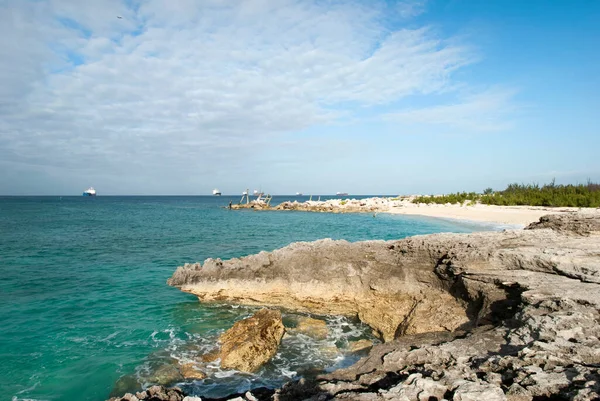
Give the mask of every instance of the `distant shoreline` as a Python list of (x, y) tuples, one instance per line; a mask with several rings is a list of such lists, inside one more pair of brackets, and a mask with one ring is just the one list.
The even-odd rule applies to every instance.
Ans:
[(383, 213), (409, 215), (417, 215), (435, 218), (451, 219), (464, 221), (479, 222), (523, 227), (540, 219), (543, 215), (580, 212), (600, 215), (600, 209), (592, 208), (561, 207), (521, 206), (501, 206), (467, 202), (459, 204), (412, 203), (416, 196), (406, 197), (376, 197), (357, 199), (348, 198), (344, 199), (332, 199), (321, 201), (288, 201), (275, 205), (268, 204), (262, 200), (254, 200), (247, 203), (236, 204), (232, 205), (232, 209), (243, 209), (285, 211), (296, 211), (334, 213)]
[(414, 215), (419, 215), (428, 217), (491, 223), (524, 226), (536, 221), (541, 217), (548, 214), (556, 214), (569, 213), (577, 211), (582, 211), (585, 213), (596, 213), (600, 214), (600, 210), (592, 208), (583, 208), (561, 207), (554, 208), (548, 207), (524, 206), (502, 206), (478, 204), (471, 206), (464, 206), (457, 204), (448, 204), (444, 205), (434, 204), (416, 204), (409, 202), (403, 202), (402, 206), (390, 208), (387, 212), (391, 214)]

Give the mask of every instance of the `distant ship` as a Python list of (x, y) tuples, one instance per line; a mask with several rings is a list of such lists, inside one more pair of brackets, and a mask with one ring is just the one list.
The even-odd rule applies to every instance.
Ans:
[(91, 187), (84, 191), (82, 195), (85, 196), (96, 196), (96, 190), (92, 187)]
[(336, 195), (339, 196), (348, 196), (348, 193), (344, 192), (337, 192)]
[(296, 192), (296, 196), (303, 196), (303, 194), (299, 192)]
[(215, 188), (214, 190), (213, 188), (212, 194), (215, 196), (221, 196), (222, 194), (220, 190)]

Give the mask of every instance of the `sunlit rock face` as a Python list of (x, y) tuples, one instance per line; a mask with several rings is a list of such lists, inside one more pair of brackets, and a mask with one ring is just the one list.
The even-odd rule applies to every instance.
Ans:
[(254, 372), (271, 359), (276, 353), (282, 338), (285, 331), (280, 312), (275, 310), (262, 309), (250, 317), (236, 322), (234, 326), (221, 335), (219, 340), (220, 344), (220, 350), (221, 368), (234, 369), (244, 372)]
[(355, 243), (327, 240), (296, 244), (274, 251), (226, 261), (208, 259), (203, 265), (191, 264), (178, 268), (168, 283), (196, 295), (204, 302), (228, 302), (253, 305), (272, 305), (302, 312), (354, 315), (369, 325), (387, 342), (372, 348), (369, 355), (351, 367), (309, 380), (293, 382), (276, 391), (274, 399), (393, 399), (417, 400), (424, 399), (553, 399), (594, 400), (600, 395), (600, 339), (600, 219), (574, 214), (545, 218), (527, 229), (490, 233), (426, 235), (395, 241), (370, 241)]

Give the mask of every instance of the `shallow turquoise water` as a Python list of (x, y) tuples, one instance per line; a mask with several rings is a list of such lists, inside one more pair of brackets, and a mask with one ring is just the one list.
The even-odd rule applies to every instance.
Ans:
[[(219, 207), (239, 198), (217, 197), (28, 197), (0, 198), (0, 386), (3, 394), (20, 399), (55, 400), (105, 400), (120, 377), (142, 377), (162, 358), (185, 358), (192, 345), (211, 347), (217, 334), (252, 311), (245, 308), (202, 306), (194, 297), (167, 286), (165, 282), (178, 265), (211, 257), (230, 258), (277, 248), (295, 241), (305, 241), (328, 237), (353, 241), (369, 239), (395, 239), (417, 234), (440, 232), (469, 232), (482, 227), (421, 217), (360, 214), (332, 214), (287, 212), (232, 211)], [(294, 360), (319, 359), (309, 342), (295, 339), (257, 376), (244, 376), (229, 372), (217, 372), (214, 378), (187, 388), (200, 394), (223, 394), (227, 386), (248, 387), (259, 384), (274, 385), (281, 375), (301, 372)], [(331, 318), (329, 323), (339, 334), (332, 342), (361, 336), (362, 325)], [(319, 361), (323, 365), (340, 363), (339, 359)], [(275, 203), (290, 197), (273, 199)]]

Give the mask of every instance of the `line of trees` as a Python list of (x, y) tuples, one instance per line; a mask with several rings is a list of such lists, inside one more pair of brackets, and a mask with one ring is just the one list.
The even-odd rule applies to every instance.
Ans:
[(585, 184), (556, 185), (554, 179), (551, 183), (540, 186), (536, 184), (511, 184), (505, 189), (501, 191), (494, 191), (489, 187), (480, 194), (473, 192), (468, 193), (464, 192), (437, 196), (421, 196), (414, 199), (413, 203), (422, 203), (451, 204), (468, 202), (468, 204), (483, 203), (481, 204), (511, 206), (522, 205), (556, 207), (600, 207), (600, 184), (589, 181)]

